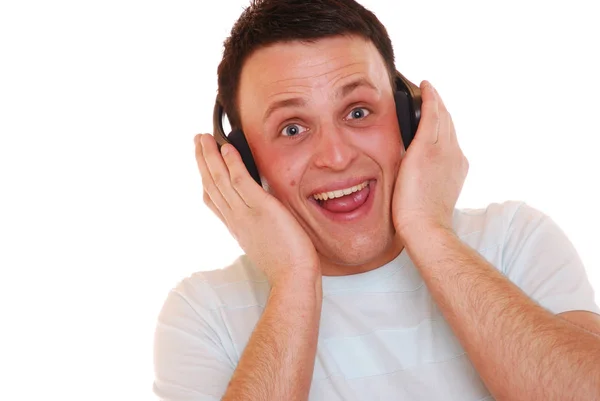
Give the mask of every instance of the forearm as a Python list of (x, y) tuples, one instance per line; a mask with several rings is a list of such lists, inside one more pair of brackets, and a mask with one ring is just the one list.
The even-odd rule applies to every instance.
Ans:
[(488, 388), (498, 400), (569, 400), (600, 399), (600, 338), (552, 314), (534, 302), (475, 251), (450, 232), (442, 230), (422, 231), (422, 236), (413, 236), (407, 250), (420, 271), (432, 295)]
[(273, 287), (263, 313), (242, 355), (223, 399), (224, 401), (243, 400), (307, 400), (313, 373), (318, 337), (318, 331), (322, 302), (321, 277), (314, 280), (291, 280)]

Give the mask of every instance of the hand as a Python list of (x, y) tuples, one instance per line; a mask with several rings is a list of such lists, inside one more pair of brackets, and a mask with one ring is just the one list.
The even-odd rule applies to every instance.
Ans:
[(408, 148), (401, 162), (392, 200), (393, 225), (406, 244), (406, 238), (424, 229), (437, 228), (452, 230), (452, 217), (455, 206), (468, 172), (468, 161), (459, 147), (455, 129), (450, 115), (436, 90), (424, 80), (421, 87), (423, 101), (421, 119), (415, 137)]
[(289, 280), (316, 280), (321, 277), (320, 262), (314, 245), (304, 230), (290, 212), (276, 199), (255, 182), (248, 172), (237, 150), (230, 143), (222, 146), (220, 154), (215, 140), (210, 134), (195, 136), (197, 164), (201, 175), (204, 192), (203, 201), (223, 222), (253, 263), (264, 272), (271, 286)]

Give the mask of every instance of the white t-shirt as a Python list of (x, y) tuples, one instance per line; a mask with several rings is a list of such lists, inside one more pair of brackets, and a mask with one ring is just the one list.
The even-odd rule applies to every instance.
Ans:
[[(323, 300), (317, 353), (309, 400), (370, 400), (441, 400), (480, 401), (493, 399), (433, 300), (419, 273), (404, 250), (397, 258), (380, 268), (361, 274), (323, 278)], [(199, 272), (185, 279), (170, 292), (158, 319), (155, 341), (155, 372), (154, 391), (160, 400), (177, 401), (220, 400), (267, 301), (269, 286), (263, 275), (243, 255), (227, 268), (208, 272)], [(454, 210), (454, 230), (461, 240), (471, 246), (534, 300), (555, 314), (572, 310), (584, 310), (600, 314), (600, 310), (594, 302), (594, 294), (576, 250), (561, 230), (549, 217), (521, 202), (510, 201), (500, 204), (492, 204), (485, 209)]]

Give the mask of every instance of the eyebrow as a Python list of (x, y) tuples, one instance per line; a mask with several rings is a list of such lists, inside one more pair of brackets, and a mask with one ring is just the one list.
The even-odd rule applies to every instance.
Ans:
[(269, 118), (271, 114), (277, 110), (282, 108), (295, 107), (302, 107), (306, 106), (307, 102), (304, 98), (296, 97), (277, 101), (271, 104), (266, 111), (264, 116), (263, 121), (265, 121)]
[[(303, 107), (307, 105), (307, 101), (303, 98), (299, 97), (295, 97), (276, 101), (269, 105), (264, 115), (263, 121), (266, 121), (277, 109), (292, 107)], [(366, 87), (378, 92), (380, 91), (370, 82), (364, 78), (360, 78), (346, 84), (335, 91), (334, 97), (337, 99), (346, 97), (356, 89), (362, 87)]]
[(364, 78), (359, 78), (346, 84), (337, 90), (335, 96), (337, 98), (343, 98), (347, 96), (356, 89), (360, 87), (367, 87), (379, 93), (379, 91), (371, 82)]

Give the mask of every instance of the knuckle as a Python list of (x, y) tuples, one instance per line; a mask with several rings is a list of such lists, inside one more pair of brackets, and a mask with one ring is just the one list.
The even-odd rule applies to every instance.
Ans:
[(263, 215), (262, 208), (258, 207), (249, 207), (247, 211), (248, 215), (249, 218), (253, 221), (259, 220), (261, 219)]
[(213, 203), (211, 198), (207, 191), (205, 190), (203, 194), (203, 200), (205, 204), (209, 206)]
[(213, 178), (213, 180), (217, 188), (221, 187), (225, 184), (226, 180), (226, 178), (224, 174), (220, 173), (214, 173)]
[(233, 174), (231, 177), (231, 182), (234, 187), (238, 187), (242, 185), (244, 181), (244, 179), (243, 175), (239, 174)]
[(216, 191), (216, 187), (212, 180), (207, 180), (202, 182), (203, 188), (207, 196), (212, 192)]

